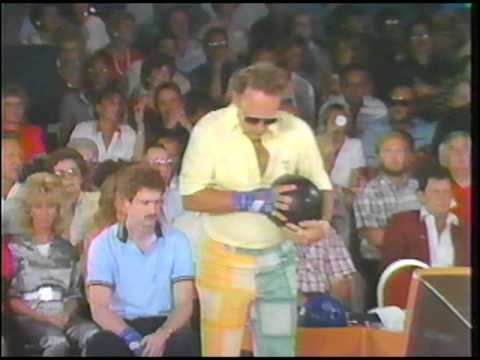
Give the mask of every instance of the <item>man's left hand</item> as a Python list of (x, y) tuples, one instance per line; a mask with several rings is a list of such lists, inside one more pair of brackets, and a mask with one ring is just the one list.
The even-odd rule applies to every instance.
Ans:
[(160, 330), (158, 330), (154, 333), (144, 337), (142, 341), (141, 345), (145, 347), (143, 354), (144, 357), (149, 357), (162, 356), (165, 350), (167, 340), (169, 336), (168, 333)]
[(310, 220), (306, 221), (302, 221), (297, 225), (290, 223), (286, 223), (286, 230), (290, 237), (297, 243), (301, 245), (308, 245), (312, 243), (316, 242), (331, 236), (334, 231), (328, 221), (322, 220)]

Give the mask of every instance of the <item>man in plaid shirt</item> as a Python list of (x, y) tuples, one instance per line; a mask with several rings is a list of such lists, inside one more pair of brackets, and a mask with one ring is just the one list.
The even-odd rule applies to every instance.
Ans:
[(412, 210), (418, 210), (421, 206), (416, 194), (418, 182), (410, 176), (410, 169), (413, 162), (414, 144), (412, 137), (408, 133), (401, 131), (395, 131), (385, 135), (380, 141), (377, 152), (380, 165), (380, 174), (370, 181), (354, 201), (354, 210), (356, 225), (360, 239), (360, 258), (359, 270), (365, 278), (367, 287), (366, 302), (367, 308), (376, 307), (375, 293), (379, 274), (380, 254), (379, 249), (382, 245), (385, 230), (388, 221), (393, 214), (400, 212)]
[(298, 258), (297, 271), (298, 288), (304, 298), (321, 293), (327, 293), (347, 304), (350, 302), (352, 286), (352, 277), (356, 271), (349, 253), (344, 242), (334, 230), (328, 237), (318, 242), (306, 246), (300, 245), (297, 246), (297, 254)]

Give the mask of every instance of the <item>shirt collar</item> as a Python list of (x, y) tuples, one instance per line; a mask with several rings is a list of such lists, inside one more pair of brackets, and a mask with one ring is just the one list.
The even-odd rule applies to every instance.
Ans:
[[(447, 226), (451, 226), (453, 224), (457, 226), (459, 225), (458, 217), (454, 214), (450, 212), (449, 212), (447, 216), (447, 221), (446, 219)], [(434, 215), (424, 206), (422, 206), (420, 210), (420, 219), (424, 222), (425, 222), (427, 217), (431, 216), (433, 217)]]
[[(122, 132), (121, 127), (121, 125), (118, 125), (116, 131), (115, 129), (114, 135), (118, 133), (118, 137), (120, 138)], [(99, 124), (100, 126), (98, 119), (96, 125), (96, 130), (97, 134), (102, 132), (101, 131)]]
[(383, 172), (381, 172), (381, 174), (379, 176), (379, 181), (383, 184), (388, 184), (393, 186), (397, 188), (398, 187), (399, 188), (406, 187), (412, 184), (412, 182), (415, 182), (415, 180), (410, 177), (406, 177), (401, 183), (397, 185), (398, 184), (393, 183), (391, 179)]

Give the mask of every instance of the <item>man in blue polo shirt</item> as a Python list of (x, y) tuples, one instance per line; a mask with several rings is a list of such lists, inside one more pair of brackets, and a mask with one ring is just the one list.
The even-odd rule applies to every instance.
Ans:
[(154, 169), (145, 165), (132, 165), (119, 179), (118, 190), (126, 215), (125, 223), (113, 225), (102, 232), (93, 242), (89, 250), (87, 284), (93, 319), (103, 330), (94, 335), (87, 344), (87, 356), (194, 356), (199, 354), (197, 342), (189, 326), (192, 310), (193, 286), (193, 263), (188, 239), (181, 232), (173, 231), (163, 236), (157, 219), (161, 210), (164, 185), (161, 175)]

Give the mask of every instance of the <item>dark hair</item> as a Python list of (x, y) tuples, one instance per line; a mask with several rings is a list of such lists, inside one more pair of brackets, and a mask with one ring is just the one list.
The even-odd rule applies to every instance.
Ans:
[(160, 69), (165, 66), (169, 67), (173, 77), (173, 75), (176, 69), (175, 67), (175, 63), (174, 59), (169, 56), (162, 54), (154, 53), (154, 54), (146, 58), (141, 67), (141, 71), (140, 75), (141, 83), (144, 87), (147, 87), (148, 78), (155, 69)]
[(88, 166), (82, 155), (76, 150), (71, 148), (58, 148), (47, 156), (46, 166), (49, 173), (54, 173), (54, 168), (57, 163), (63, 160), (73, 160), (76, 164), (80, 171), (83, 180), (85, 180), (88, 174)]
[(217, 26), (216, 27), (212, 27), (208, 29), (203, 37), (202, 42), (203, 48), (206, 49), (208, 48), (208, 43), (211, 37), (215, 35), (220, 34), (224, 36), (228, 43), (228, 34), (225, 28)]
[(408, 132), (401, 130), (396, 130), (388, 133), (384, 135), (379, 139), (378, 140), (376, 144), (376, 151), (377, 155), (379, 153), (381, 148), (386, 141), (392, 138), (401, 138), (407, 145), (407, 146), (411, 152), (415, 152), (415, 143), (413, 138)]
[(125, 94), (120, 88), (120, 87), (115, 84), (111, 84), (101, 91), (98, 94), (95, 98), (95, 100), (94, 104), (97, 105), (107, 98), (108, 98), (114, 95), (120, 95), (125, 104), (126, 104), (126, 98)]
[(106, 28), (107, 32), (110, 37), (114, 37), (113, 36), (114, 31), (118, 25), (119, 24), (124, 21), (130, 21), (135, 22), (135, 17), (131, 14), (128, 12), (121, 10), (115, 10), (110, 16), (108, 21), (106, 24)]
[(299, 47), (303, 49), (304, 51), (307, 47), (307, 42), (302, 36), (298, 35), (292, 35), (283, 41), (279, 44), (278, 49), (280, 51), (285, 51), (291, 48), (295, 47)]
[(431, 20), (423, 16), (420, 17), (418, 17), (409, 23), (407, 27), (406, 36), (409, 37), (413, 29), (416, 25), (425, 25), (430, 33), (432, 30), (432, 25)]
[(93, 184), (96, 188), (100, 188), (108, 177), (127, 167), (134, 164), (134, 162), (119, 160), (115, 161), (110, 159), (105, 161), (98, 164), (93, 175), (93, 179), (92, 180)]
[(163, 193), (165, 188), (163, 179), (159, 172), (147, 165), (143, 164), (134, 164), (124, 169), (120, 175), (119, 173), (118, 185), (117, 190), (119, 195), (129, 201), (131, 201), (142, 188), (152, 189), (157, 190)]
[(178, 85), (174, 82), (167, 82), (162, 84), (161, 84), (156, 87), (154, 92), (153, 103), (154, 101), (154, 106), (156, 109), (156, 104), (158, 96), (161, 91), (166, 90), (166, 89), (175, 91), (180, 97), (183, 97), (182, 93)]
[(47, 163), (48, 157), (45, 155), (41, 156), (38, 156), (32, 160), (23, 165), (18, 181), (23, 184), (31, 175), (38, 173), (48, 172)]
[(190, 12), (188, 8), (184, 5), (176, 5), (171, 7), (167, 10), (167, 11), (164, 18), (164, 32), (173, 36), (173, 35), (170, 28), (170, 22), (172, 17), (175, 12), (180, 11), (186, 14), (187, 15), (190, 28), (189, 30), (192, 31), (191, 27), (192, 23), (192, 17)]
[(435, 162), (433, 164), (420, 168), (417, 172), (416, 177), (418, 181), (418, 191), (424, 192), (427, 186), (430, 179), (441, 180), (448, 180), (453, 182), (452, 177), (449, 170), (439, 164)]
[(158, 48), (160, 43), (165, 40), (170, 39), (176, 42), (176, 40), (174, 36), (169, 32), (163, 32), (158, 37), (157, 36), (153, 42), (153, 46), (156, 48)]
[(207, 94), (203, 92), (199, 91), (191, 91), (185, 95), (185, 107), (186, 115), (189, 117), (196, 113), (197, 111), (201, 110), (212, 111), (216, 109), (217, 105), (215, 101)]

